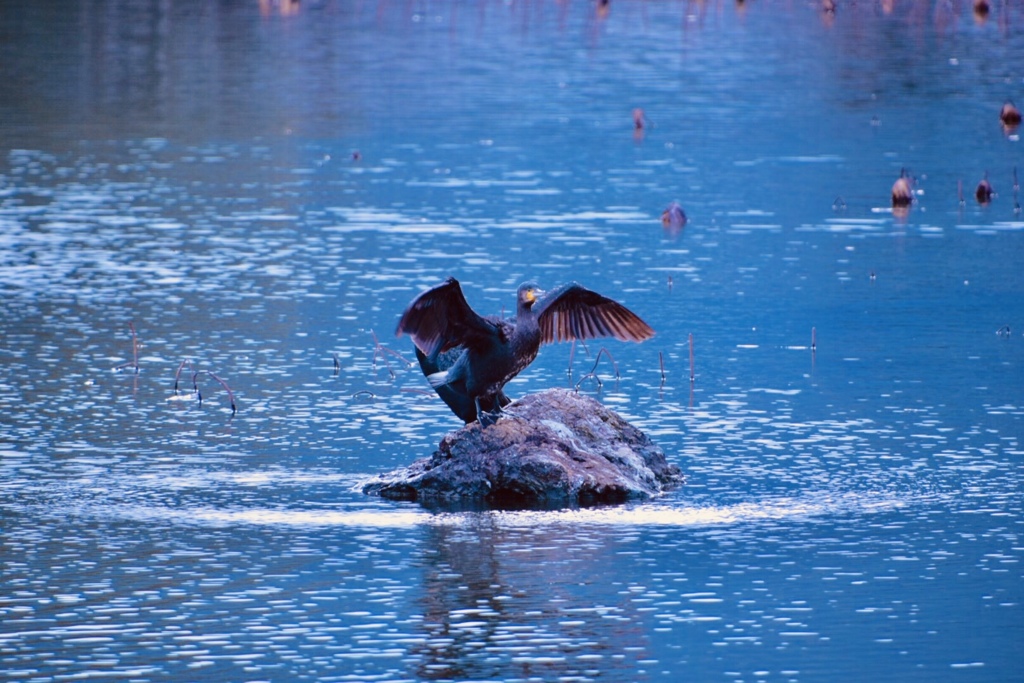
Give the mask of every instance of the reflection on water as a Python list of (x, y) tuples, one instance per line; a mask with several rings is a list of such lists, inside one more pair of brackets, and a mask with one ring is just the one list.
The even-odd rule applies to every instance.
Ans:
[[(0, 663), (9, 677), (36, 682), (81, 678), (252, 680), (779, 680), (1015, 680), (1021, 635), (1022, 339), (1021, 223), (1014, 186), (1019, 136), (997, 117), (1020, 84), (1020, 7), (996, 3), (982, 22), (964, 5), (923, 2), (823, 6), (717, 2), (539, 2), (410, 7), (400, 3), (238, 3), (199, 10), (186, 4), (141, 6), (113, 1), (57, 11), (40, 2), (0, 12), (7, 79), (0, 79), (0, 359)], [(399, 313), (416, 293), (450, 274), (466, 283), (471, 305), (486, 314), (512, 310), (514, 288), (528, 277), (548, 286), (575, 279), (625, 303), (659, 332), (646, 344), (551, 345), (506, 389), (513, 397), (550, 386), (579, 387), (645, 429), (687, 475), (687, 485), (647, 504), (557, 511), (440, 513), (360, 494), (365, 478), (426, 456), (457, 422), (425, 384), (406, 340), (391, 337)], [(894, 215), (889, 192), (902, 167), (917, 180), (906, 215)], [(987, 205), (958, 200), (986, 172), (996, 192)], [(674, 201), (686, 212), (686, 229), (665, 231), (661, 216)]]
[[(125, 510), (103, 519), (76, 513), (71, 535), (55, 539), (46, 511), (33, 515), (44, 524), (33, 532), (23, 525), (5, 539), (8, 581), (16, 589), (4, 603), (6, 664), (41, 662), (50, 672), (90, 671), (112, 676), (192, 676), (197, 668), (212, 676), (271, 675), (282, 668), (299, 675), (438, 679), (549, 676), (662, 678), (684, 666), (710, 667), (723, 656), (798, 678), (818, 678), (829, 661), (863, 639), (881, 659), (858, 665), (875, 674), (900, 661), (908, 672), (931, 661), (942, 638), (961, 637), (969, 626), (946, 621), (931, 600), (912, 599), (916, 590), (978, 574), (974, 606), (960, 606), (961, 613), (1003, 620), (1014, 610), (1014, 595), (996, 587), (991, 608), (985, 608), (986, 573), (1004, 574), (1018, 559), (1013, 553), (979, 553), (989, 545), (963, 526), (954, 532), (927, 524), (935, 508), (866, 496), (862, 501), (796, 500), (702, 511), (666, 501), (649, 506), (554, 513), (472, 513), (435, 517), (418, 510), (280, 512), (195, 510), (195, 519)], [(949, 666), (981, 666), (969, 646)], [(987, 661), (987, 666), (1008, 666), (1012, 654)], [(188, 536), (176, 532), (176, 524), (190, 525)], [(60, 642), (60, 656), (46, 650)]]

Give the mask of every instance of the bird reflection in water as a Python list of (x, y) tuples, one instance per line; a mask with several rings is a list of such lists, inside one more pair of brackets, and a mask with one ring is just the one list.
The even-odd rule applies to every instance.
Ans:
[[(502, 680), (566, 680), (567, 665), (560, 655), (567, 652), (581, 661), (600, 661), (600, 672), (573, 680), (637, 680), (635, 660), (610, 656), (621, 649), (643, 652), (647, 634), (637, 626), (630, 596), (622, 596), (622, 602), (593, 606), (578, 603), (576, 590), (594, 580), (592, 557), (612, 557), (617, 549), (612, 538), (592, 532), (577, 520), (578, 511), (559, 512), (529, 512), (472, 517), (470, 523), (457, 526), (439, 524), (425, 527), (422, 558), (418, 558), (423, 587), (414, 604), (423, 618), (415, 620), (410, 657), (419, 680), (495, 680), (500, 670)], [(514, 525), (501, 524), (503, 519), (514, 519)]]

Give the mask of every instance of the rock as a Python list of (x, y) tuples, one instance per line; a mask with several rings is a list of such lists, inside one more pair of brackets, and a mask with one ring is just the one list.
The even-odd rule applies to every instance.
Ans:
[(662, 451), (642, 432), (596, 400), (564, 390), (553, 389), (524, 397), (505, 408), (506, 415), (484, 430), (475, 422), (445, 436), (433, 456), (370, 480), (363, 486), (363, 492), (393, 499), (416, 500), (433, 507), (480, 506), (497, 508), (552, 507), (614, 503), (655, 496), (684, 480), (679, 468), (668, 463)]

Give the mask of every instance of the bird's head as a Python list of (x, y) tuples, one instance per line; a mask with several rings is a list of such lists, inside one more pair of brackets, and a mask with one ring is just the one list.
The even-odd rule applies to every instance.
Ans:
[(529, 310), (537, 300), (543, 293), (537, 284), (531, 282), (527, 282), (519, 285), (517, 296), (519, 306)]

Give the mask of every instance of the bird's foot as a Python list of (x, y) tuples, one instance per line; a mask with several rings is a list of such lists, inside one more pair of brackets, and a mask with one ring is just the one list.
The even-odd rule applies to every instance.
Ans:
[(478, 416), (478, 420), (482, 428), (485, 428), (495, 424), (502, 415), (502, 411), (497, 410), (492, 412), (481, 412)]
[(479, 403), (477, 403), (477, 417), (482, 429), (495, 424), (504, 413), (500, 406), (497, 403), (492, 411), (485, 411), (480, 408)]

